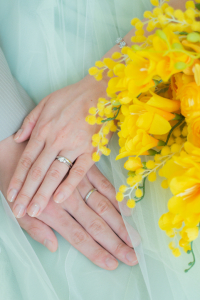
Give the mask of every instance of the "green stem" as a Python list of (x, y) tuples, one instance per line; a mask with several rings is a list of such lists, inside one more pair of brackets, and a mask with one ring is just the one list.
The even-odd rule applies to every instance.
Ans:
[(145, 194), (145, 184), (147, 177), (145, 177), (143, 181), (143, 186), (141, 187), (143, 190), (143, 196), (138, 200), (134, 202), (138, 203), (139, 202), (144, 198)]
[(193, 242), (191, 242), (191, 250), (188, 251), (188, 253), (192, 253), (193, 261), (188, 264), (190, 267), (189, 268), (184, 270), (185, 273), (186, 271), (186, 273), (194, 266), (196, 261), (193, 249)]
[(180, 121), (176, 123), (171, 129), (167, 137), (167, 139), (165, 143), (167, 145), (171, 135), (175, 128), (176, 128), (182, 123), (184, 119), (180, 119), (182, 120), (178, 120)]
[(110, 121), (116, 119), (116, 118), (118, 115), (120, 111), (121, 106), (120, 104), (120, 108), (119, 106), (117, 113), (116, 114), (113, 118), (108, 118), (104, 120), (101, 121), (101, 123), (106, 123), (104, 122)]

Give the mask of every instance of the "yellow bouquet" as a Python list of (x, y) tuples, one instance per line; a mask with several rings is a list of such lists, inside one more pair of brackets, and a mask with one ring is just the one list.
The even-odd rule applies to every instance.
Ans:
[[(143, 14), (145, 19), (144, 23), (135, 17), (132, 21), (132, 25), (136, 28), (135, 34), (132, 38), (133, 45), (129, 47), (123, 47), (120, 52), (115, 52), (111, 58), (106, 58), (102, 61), (97, 61), (89, 71), (97, 80), (101, 80), (105, 70), (110, 78), (107, 89), (107, 98), (99, 98), (97, 107), (91, 107), (86, 120), (89, 124), (101, 124), (102, 126), (98, 134), (93, 135), (92, 144), (97, 150), (93, 155), (93, 160), (98, 162), (101, 153), (108, 156), (111, 150), (107, 147), (108, 141), (107, 136), (110, 131), (118, 133), (120, 150), (116, 160), (127, 158), (124, 167), (127, 171), (127, 185), (121, 185), (116, 196), (117, 201), (126, 201), (128, 207), (133, 208), (144, 196), (146, 178), (151, 182), (156, 181), (157, 173), (163, 178), (162, 185), (164, 189), (170, 188), (173, 196), (168, 203), (168, 211), (159, 218), (159, 225), (173, 241), (168, 245), (173, 254), (177, 257), (181, 254), (180, 247), (187, 253), (192, 253), (193, 259), (186, 272), (196, 263), (192, 243), (199, 235), (200, 212), (200, 20), (200, 5), (198, 0), (196, 4), (192, 1), (186, 2), (186, 11), (174, 10), (166, 1), (150, 0), (154, 7), (153, 12), (147, 11)], [(140, 160), (142, 155), (147, 155), (152, 158), (145, 163)], [(144, 36), (144, 25), (147, 31), (152, 32), (148, 37)]]

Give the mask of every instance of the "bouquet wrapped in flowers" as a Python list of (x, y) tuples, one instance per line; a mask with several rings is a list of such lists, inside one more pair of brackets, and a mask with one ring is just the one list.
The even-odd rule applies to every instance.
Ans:
[[(88, 72), (100, 81), (105, 71), (110, 78), (107, 89), (108, 98), (99, 98), (97, 107), (92, 107), (86, 120), (90, 124), (102, 124), (100, 132), (94, 135), (92, 143), (98, 150), (92, 154), (94, 161), (98, 161), (101, 153), (109, 156), (110, 150), (107, 146), (108, 142), (107, 135), (111, 131), (118, 133), (120, 150), (116, 160), (127, 158), (124, 167), (127, 171), (127, 185), (122, 185), (116, 195), (117, 201), (126, 201), (128, 207), (132, 208), (144, 198), (146, 178), (151, 182), (156, 180), (157, 174), (163, 178), (162, 185), (164, 189), (170, 188), (173, 195), (168, 202), (168, 211), (159, 218), (159, 225), (173, 241), (168, 244), (173, 254), (177, 257), (181, 254), (180, 247), (187, 253), (192, 253), (193, 259), (186, 272), (195, 264), (195, 258), (192, 246), (193, 241), (198, 237), (200, 218), (200, 20), (200, 5), (198, 0), (196, 4), (192, 1), (186, 2), (186, 11), (174, 10), (166, 1), (150, 0), (155, 7), (153, 12), (147, 11), (144, 14), (145, 21), (143, 22), (136, 18), (132, 20), (132, 24), (136, 29), (135, 34), (132, 38), (133, 45), (129, 47), (123, 47), (120, 52), (115, 52), (111, 58), (106, 58), (102, 61), (98, 61)], [(151, 158), (145, 163), (140, 160), (142, 155), (147, 155)], [(144, 25), (149, 33), (148, 37), (144, 36)]]

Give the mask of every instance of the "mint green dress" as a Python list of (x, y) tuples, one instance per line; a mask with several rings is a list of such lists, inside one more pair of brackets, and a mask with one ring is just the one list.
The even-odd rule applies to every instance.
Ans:
[[(194, 268), (188, 273), (183, 272), (191, 258), (188, 254), (183, 255), (179, 258), (174, 258), (167, 246), (169, 241), (165, 234), (158, 228), (158, 218), (167, 210), (167, 200), (170, 196), (168, 192), (162, 190), (159, 182), (147, 187), (147, 192), (145, 198), (133, 211), (130, 217), (123, 217), (134, 246), (134, 233), (132, 227), (137, 229), (141, 236), (141, 244), (135, 248), (139, 261), (139, 265), (131, 267), (119, 262), (119, 267), (114, 271), (106, 271), (96, 266), (74, 248), (56, 232), (60, 248), (53, 255), (42, 245), (36, 242), (22, 230), (15, 219), (2, 194), (0, 196), (0, 300), (162, 300), (200, 300), (200, 241), (193, 243), (197, 261)], [(56, 90), (80, 80), (86, 75), (89, 68), (114, 45), (117, 37), (125, 35), (131, 28), (130, 22), (133, 17), (142, 17), (143, 11), (152, 9), (148, 0), (0, 0), (0, 44), (13, 75), (36, 104), (45, 96)], [(111, 158), (102, 158), (98, 166), (102, 172), (114, 185), (116, 189), (125, 182), (125, 175), (122, 171), (124, 162), (116, 163), (115, 156), (118, 151), (117, 137), (115, 135), (110, 144), (112, 152)], [(0, 119), (5, 118), (0, 110)], [(19, 91), (23, 98), (24, 92)], [(123, 203), (121, 209), (123, 213)]]

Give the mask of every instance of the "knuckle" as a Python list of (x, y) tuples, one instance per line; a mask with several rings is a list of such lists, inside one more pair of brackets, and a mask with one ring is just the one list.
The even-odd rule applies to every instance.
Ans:
[(73, 149), (78, 148), (84, 145), (84, 144), (87, 139), (87, 132), (84, 130), (79, 130), (79, 131), (75, 133), (72, 142), (71, 140), (71, 145)]
[(31, 199), (30, 196), (29, 196), (26, 194), (22, 192), (23, 193), (20, 193), (18, 198), (22, 200), (23, 200), (24, 203), (28, 203), (30, 200)]
[(21, 187), (23, 185), (23, 181), (20, 179), (16, 177), (14, 177), (12, 181), (13, 185), (13, 186), (17, 187)]
[(42, 175), (42, 171), (41, 167), (37, 166), (38, 167), (34, 167), (31, 174), (31, 177), (33, 181), (37, 181), (41, 179)]
[(67, 210), (70, 206), (70, 210), (74, 212), (74, 211), (78, 211), (79, 207), (79, 205), (77, 199), (73, 193), (72, 195), (65, 200), (63, 204), (66, 209)]
[(44, 195), (40, 193), (37, 193), (35, 197), (35, 199), (36, 197), (38, 201), (39, 199), (39, 202), (45, 203), (49, 201), (48, 200), (47, 196)]
[(125, 246), (121, 241), (119, 244), (118, 242), (118, 246), (117, 244), (115, 251), (114, 249), (114, 253), (116, 257), (120, 255), (122, 252)]
[(127, 236), (127, 231), (125, 226), (126, 225), (122, 223), (122, 224), (119, 225), (118, 230), (118, 234), (119, 236), (123, 236), (125, 233)]
[(100, 186), (102, 190), (106, 192), (112, 190), (113, 188), (112, 184), (105, 178), (101, 180)]
[(92, 261), (96, 263), (101, 262), (99, 261), (104, 261), (105, 259), (106, 254), (105, 250), (104, 250), (101, 248), (97, 250), (93, 253), (92, 257)]
[(24, 124), (33, 123), (34, 119), (32, 114), (29, 114), (24, 120)]
[(41, 121), (38, 127), (34, 129), (34, 137), (39, 141), (44, 139), (47, 135), (50, 130), (51, 124), (51, 122), (47, 122)]
[(85, 169), (81, 166), (75, 166), (71, 169), (71, 174), (72, 172), (75, 176), (82, 177), (83, 177), (85, 173)]
[(89, 227), (89, 232), (90, 232), (92, 236), (95, 236), (93, 237), (100, 235), (98, 234), (102, 234), (105, 231), (106, 227), (104, 221), (100, 219), (97, 219), (91, 223)]
[(107, 201), (103, 200), (100, 200), (98, 204), (97, 205), (97, 213), (100, 215), (102, 215), (109, 210), (110, 206)]
[(48, 172), (48, 176), (50, 176), (50, 178), (55, 179), (60, 179), (61, 177), (60, 171), (56, 169), (52, 169)]
[(27, 231), (31, 237), (35, 240), (39, 239), (38, 238), (39, 233), (40, 235), (40, 230), (37, 226), (33, 225), (29, 227)]
[(88, 237), (88, 236), (84, 230), (74, 230), (76, 231), (72, 232), (72, 236), (71, 238), (72, 240), (72, 244), (77, 245), (83, 244), (83, 243), (87, 241)]
[(21, 165), (23, 169), (27, 170), (31, 167), (32, 163), (32, 161), (30, 157), (25, 155), (24, 158), (23, 156), (20, 162)]
[(75, 190), (75, 186), (71, 183), (69, 182), (67, 183), (66, 184), (67, 190), (71, 193)]

